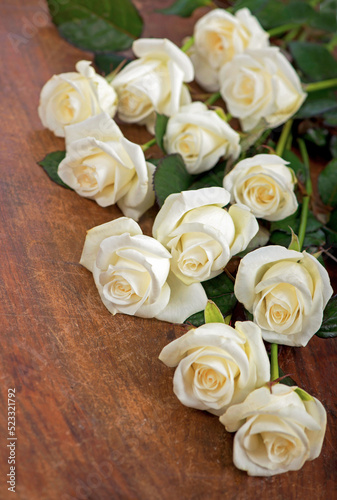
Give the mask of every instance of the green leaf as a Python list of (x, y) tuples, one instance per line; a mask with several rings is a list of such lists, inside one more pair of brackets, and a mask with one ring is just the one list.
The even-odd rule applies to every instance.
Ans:
[(137, 10), (130, 0), (103, 0), (99, 1), (95, 0), (47, 0), (49, 8), (53, 21), (58, 27), (60, 34), (70, 42), (77, 46), (86, 50), (107, 52), (124, 50), (130, 48), (134, 40), (138, 38), (141, 34), (143, 26), (142, 20)]
[(204, 324), (205, 324), (204, 313), (205, 312), (201, 311), (199, 312), (194, 314), (185, 320), (185, 323), (191, 323), (193, 326), (198, 327)]
[(117, 68), (125, 60), (124, 68), (131, 60), (123, 55), (112, 53), (98, 53), (100, 54), (95, 54), (94, 63), (103, 74), (107, 75)]
[(298, 237), (291, 228), (291, 240), (290, 244), (288, 248), (290, 250), (294, 250), (300, 252), (301, 250)]
[(295, 391), (303, 401), (313, 401), (313, 397), (308, 393), (301, 388), (297, 387), (297, 389), (295, 389)]
[[(304, 249), (311, 247), (318, 247), (324, 245), (326, 240), (325, 233), (320, 229), (311, 233), (306, 233), (303, 244)], [(270, 239), (270, 243), (283, 246), (288, 248), (291, 243), (291, 236), (281, 231), (274, 231), (271, 235)]]
[[(205, 290), (207, 297), (213, 301), (218, 307), (224, 317), (232, 312), (237, 302), (237, 300), (234, 294), (234, 284), (228, 276), (224, 272), (222, 274), (210, 280), (203, 282), (202, 285)], [(186, 322), (189, 322), (196, 326), (199, 326), (204, 323), (204, 312), (198, 312), (187, 319)]]
[(333, 91), (327, 90), (320, 91), (316, 91), (309, 94), (299, 110), (296, 114), (294, 118), (307, 118), (314, 117), (325, 114), (331, 113), (333, 115), (331, 117), (327, 116), (326, 119), (333, 119), (336, 115), (337, 105), (337, 101)]
[(60, 163), (65, 157), (65, 151), (58, 151), (47, 154), (43, 160), (38, 163), (44, 170), (51, 179), (56, 183), (65, 188), (72, 189), (62, 181), (58, 175), (57, 171)]
[(223, 187), (223, 181), (224, 173), (226, 162), (221, 162), (212, 169), (203, 174), (198, 175), (193, 177), (193, 182), (188, 189), (192, 190), (201, 189), (201, 188), (217, 186), (219, 187)]
[(307, 131), (303, 136), (303, 138), (312, 142), (316, 145), (319, 146), (324, 146), (326, 145), (329, 133), (327, 129), (320, 128), (316, 128), (312, 127), (307, 130)]
[(324, 311), (322, 324), (319, 330), (316, 335), (321, 338), (332, 338), (337, 336), (337, 295), (334, 295), (329, 301)]
[(180, 192), (188, 189), (192, 182), (192, 176), (187, 172), (182, 156), (178, 154), (174, 154), (165, 157), (160, 161), (156, 170), (153, 178), (156, 197), (159, 206), (162, 206), (166, 198), (173, 193), (180, 193)]
[(334, 158), (337, 158), (337, 136), (335, 135), (331, 138), (330, 142), (330, 146), (329, 146), (331, 154)]
[(157, 144), (161, 149), (164, 153), (166, 153), (163, 142), (163, 139), (166, 132), (167, 125), (169, 118), (168, 116), (159, 114), (157, 112), (156, 116), (155, 131), (155, 136)]
[(328, 111), (323, 114), (324, 121), (324, 125), (327, 126), (333, 127), (337, 127), (337, 113), (336, 111), (337, 107), (337, 103), (335, 109), (332, 109)]
[(291, 23), (296, 23), (300, 25), (309, 23), (316, 13), (308, 3), (299, 1), (292, 0), (287, 6), (282, 2), (275, 2), (275, 0), (239, 0), (234, 7), (235, 11), (241, 8), (246, 7), (256, 16), (264, 28), (268, 29)]
[(289, 162), (289, 163), (288, 167), (292, 169), (294, 172), (297, 178), (299, 178), (303, 181), (305, 181), (306, 175), (306, 169), (304, 165), (301, 161), (296, 154), (289, 150), (285, 150), (282, 155), (283, 159)]
[(220, 310), (216, 304), (212, 301), (210, 299), (207, 303), (204, 313), (205, 321), (205, 323), (225, 323), (224, 317), (223, 316)]
[[(270, 231), (272, 232), (277, 230), (280, 231), (285, 232), (291, 236), (291, 227), (296, 234), (299, 230), (300, 221), (301, 205), (295, 213), (288, 217), (284, 219), (279, 221), (275, 221), (271, 223)], [(306, 233), (314, 232), (322, 227), (322, 223), (316, 219), (313, 213), (309, 210), (306, 229)]]
[(335, 207), (337, 206), (337, 157), (329, 163), (321, 173), (318, 179), (318, 187), (321, 198), (324, 204)]
[(210, 0), (178, 0), (169, 7), (162, 9), (156, 9), (156, 13), (157, 12), (167, 15), (176, 15), (182, 17), (190, 17), (196, 8), (204, 6), (211, 6), (213, 2)]
[(315, 43), (295, 41), (289, 44), (290, 50), (297, 65), (310, 81), (319, 81), (337, 77), (337, 65), (335, 60), (331, 53), (323, 46)]

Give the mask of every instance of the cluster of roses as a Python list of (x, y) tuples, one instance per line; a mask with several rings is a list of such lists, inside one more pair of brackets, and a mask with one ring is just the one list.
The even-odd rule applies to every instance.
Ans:
[[(93, 199), (103, 207), (116, 203), (126, 216), (88, 230), (80, 262), (92, 272), (101, 300), (112, 314), (120, 313), (181, 323), (193, 314), (206, 308), (208, 298), (201, 283), (221, 274), (231, 257), (255, 246), (259, 226), (256, 217), (271, 221), (280, 220), (296, 212), (298, 205), (294, 190), (296, 178), (283, 159), (276, 155), (260, 155), (240, 161), (224, 178), (222, 186), (186, 191), (168, 196), (153, 223), (153, 237), (144, 235), (136, 221), (155, 202), (151, 179), (155, 166), (146, 161), (142, 147), (126, 139), (112, 118), (117, 111), (123, 122), (144, 124), (152, 132), (157, 113), (170, 116), (163, 141), (167, 153), (180, 153), (190, 174), (198, 174), (212, 168), (221, 157), (237, 159), (240, 153), (240, 137), (219, 113), (200, 102), (193, 102), (185, 83), (195, 79), (207, 90), (220, 92), (230, 113), (239, 119), (244, 132), (251, 130), (262, 122), (272, 128), (284, 122), (297, 111), (305, 98), (297, 74), (279, 50), (268, 46), (268, 36), (247, 9), (239, 10), (235, 16), (217, 8), (198, 21), (187, 55), (167, 39), (139, 39), (132, 45), (137, 58), (115, 75), (111, 82), (98, 75), (86, 60), (76, 65), (77, 72), (54, 76), (42, 89), (39, 113), (44, 125), (66, 140), (66, 156), (57, 169), (60, 178), (82, 196)], [(229, 432), (237, 430), (234, 443), (234, 463), (249, 474), (266, 476), (297, 469), (320, 453), (326, 426), (326, 412), (319, 401), (293, 387), (278, 384), (270, 385), (270, 364), (263, 341), (294, 346), (305, 346), (321, 325), (324, 308), (332, 293), (328, 273), (312, 255), (278, 246), (264, 246), (248, 253), (241, 260), (235, 282), (235, 296), (253, 316), (253, 321), (237, 322), (234, 328), (219, 320), (190, 331), (164, 348), (159, 358), (169, 366), (177, 366), (174, 377), (174, 391), (184, 405), (216, 413)]]

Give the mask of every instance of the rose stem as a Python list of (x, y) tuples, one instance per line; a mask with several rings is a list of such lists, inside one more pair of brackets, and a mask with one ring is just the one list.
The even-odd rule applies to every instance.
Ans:
[(305, 143), (302, 139), (298, 139), (298, 143), (303, 161), (306, 168), (306, 181), (305, 186), (306, 190), (306, 194), (303, 198), (302, 203), (302, 208), (300, 222), (299, 233), (298, 235), (300, 250), (302, 250), (306, 230), (309, 207), (310, 198), (312, 194), (312, 185), (310, 173), (310, 164), (308, 155)]
[(280, 156), (281, 157), (285, 148), (286, 142), (287, 144), (288, 137), (290, 133), (293, 121), (294, 120), (288, 120), (283, 127), (282, 132), (277, 145), (276, 148), (276, 155)]
[(210, 106), (211, 105), (215, 103), (221, 96), (220, 92), (217, 92), (213, 94), (205, 101), (205, 104)]
[(146, 143), (142, 145), (141, 146), (141, 147), (143, 151), (144, 152), (151, 147), (156, 144), (156, 139), (154, 138), (152, 139)]
[(194, 36), (192, 36), (188, 38), (188, 39), (185, 43), (181, 48), (180, 50), (184, 52), (187, 52), (192, 45), (193, 47), (194, 41)]
[(279, 379), (279, 375), (278, 356), (278, 345), (272, 342), (271, 347), (271, 381), (273, 381)]
[[(289, 136), (291, 129), (293, 120), (289, 119), (283, 127), (282, 132), (277, 145), (276, 149), (276, 153), (278, 156), (282, 156), (283, 152), (288, 141)], [(277, 380), (279, 377), (278, 354), (278, 345), (272, 342), (271, 347), (271, 380)]]
[(307, 92), (311, 92), (320, 90), (324, 89), (337, 87), (337, 77), (333, 79), (325, 80), (318, 82), (311, 83), (304, 85), (304, 90)]
[(289, 31), (290, 31), (299, 26), (297, 23), (288, 23), (290, 24), (285, 24), (274, 28), (269, 30), (268, 31), (269, 36), (272, 37), (278, 36)]

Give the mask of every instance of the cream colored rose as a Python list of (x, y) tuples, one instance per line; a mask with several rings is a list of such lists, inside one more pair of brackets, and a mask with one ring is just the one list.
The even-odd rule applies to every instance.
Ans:
[(320, 402), (315, 398), (309, 401), (303, 401), (295, 391), (296, 387), (290, 387), (280, 384), (272, 385), (272, 388), (264, 387), (255, 390), (240, 404), (231, 406), (220, 419), (228, 431), (232, 432), (237, 431), (234, 440), (233, 460), (236, 467), (247, 472), (251, 476), (270, 476), (300, 469), (306, 461), (316, 459), (320, 454), (324, 438), (326, 426), (326, 411)]
[(205, 104), (200, 102), (194, 102), (180, 108), (179, 112), (169, 119), (164, 138), (164, 145), (166, 150), (169, 154), (176, 153), (180, 153), (183, 158), (187, 171), (192, 174), (198, 174), (212, 168), (223, 155), (226, 159), (230, 156), (236, 159), (240, 152), (239, 140), (240, 140), (239, 134), (234, 131), (215, 111), (209, 110)]
[(80, 263), (93, 273), (94, 280), (103, 303), (112, 314), (120, 313), (148, 318), (154, 317), (166, 321), (181, 323), (192, 314), (201, 310), (206, 306), (207, 300), (206, 294), (200, 284), (186, 286), (169, 273), (171, 255), (159, 242), (148, 236), (143, 235), (141, 229), (135, 221), (129, 218), (123, 217), (96, 227), (88, 231), (84, 245)]
[(244, 53), (235, 56), (232, 61), (223, 66), (219, 75), (221, 84), (220, 91), (228, 110), (234, 117), (239, 118), (243, 131), (248, 131), (254, 128), (263, 119), (267, 122), (267, 126), (274, 128), (288, 120), (299, 109), (306, 97), (297, 74), (291, 65), (277, 47), (271, 47), (266, 49), (254, 50), (248, 50)]
[(54, 132), (55, 136), (64, 137), (65, 133), (64, 128), (65, 126), (81, 122), (102, 112), (106, 112), (109, 116), (114, 116), (117, 108), (117, 95), (114, 89), (108, 84), (104, 78), (97, 74), (91, 66), (91, 61), (79, 61), (76, 65), (77, 72), (64, 73), (59, 75), (54, 75), (44, 86), (41, 92), (38, 112), (43, 125), (47, 128)]
[(154, 204), (155, 199), (152, 184), (152, 175), (154, 171), (154, 166), (146, 161), (141, 147), (129, 141), (125, 138), (116, 124), (108, 115), (103, 113), (78, 124), (65, 127), (66, 139), (66, 156), (58, 168), (58, 176), (81, 196), (95, 200), (101, 206), (106, 207), (117, 203), (123, 214), (138, 220), (141, 215)]
[(154, 222), (153, 229), (153, 236), (170, 250), (172, 257), (171, 268), (174, 274), (186, 284), (204, 281), (219, 275), (231, 257), (245, 249), (258, 230), (258, 224), (255, 218), (245, 206), (232, 205), (227, 212), (223, 207), (229, 203), (230, 194), (224, 189), (219, 187), (212, 187), (182, 192), (178, 194), (171, 194), (165, 201)]
[(270, 378), (270, 367), (268, 357), (261, 336), (261, 331), (253, 322), (235, 322), (235, 329), (225, 324), (219, 323), (209, 323), (192, 330), (163, 348), (159, 357), (167, 366), (176, 367), (173, 382), (174, 392), (182, 404), (196, 409), (207, 410), (216, 415), (221, 415), (230, 405), (241, 402), (252, 390), (265, 384)]
[(124, 122), (145, 124), (149, 127), (153, 126), (156, 112), (170, 116), (176, 113), (181, 105), (191, 102), (191, 98), (187, 88), (182, 84), (192, 81), (194, 77), (193, 66), (188, 56), (180, 50), (177, 46), (167, 39), (138, 39), (133, 44), (133, 50), (138, 59), (130, 63), (120, 71), (111, 83), (119, 96), (118, 111), (119, 116)]
[(231, 202), (240, 203), (246, 205), (257, 218), (262, 218), (271, 221), (281, 220), (296, 212), (298, 205), (297, 199), (294, 193), (294, 188), (296, 179), (292, 171), (285, 165), (289, 164), (277, 155), (261, 154), (241, 161), (224, 178), (223, 185), (231, 194)]
[(214, 92), (219, 90), (219, 80), (218, 75), (219, 71), (223, 65), (232, 60), (235, 55), (243, 52), (247, 49), (260, 49), (268, 46), (269, 42), (268, 40), (269, 36), (263, 29), (256, 18), (250, 12), (247, 8), (239, 9), (234, 15), (222, 9), (216, 9), (211, 11), (196, 22), (194, 30), (194, 34), (195, 42), (190, 53), (190, 56), (194, 65), (196, 81), (203, 87), (210, 92)]
[(263, 338), (268, 341), (280, 344), (295, 346), (305, 346), (313, 335), (317, 332), (322, 322), (324, 308), (332, 294), (332, 290), (328, 273), (316, 258), (305, 252), (299, 252), (287, 249), (281, 246), (267, 246), (249, 253), (241, 260), (236, 278), (234, 291), (237, 298), (253, 315), (255, 321), (261, 328)]

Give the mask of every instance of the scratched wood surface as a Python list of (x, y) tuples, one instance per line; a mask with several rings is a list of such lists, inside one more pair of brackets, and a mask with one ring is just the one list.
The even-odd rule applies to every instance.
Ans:
[[(280, 363), (303, 387), (321, 400), (328, 411), (328, 427), (322, 454), (317, 460), (306, 464), (301, 471), (267, 479), (251, 478), (234, 468), (232, 461), (232, 438), (214, 416), (183, 407), (172, 393), (172, 371), (157, 360), (163, 346), (184, 332), (184, 327), (161, 322), (119, 315), (113, 318), (101, 303), (90, 273), (78, 264), (86, 230), (122, 215), (116, 207), (104, 209), (51, 182), (36, 162), (50, 152), (64, 147), (64, 142), (42, 127), (36, 112), (40, 88), (55, 73), (72, 71), (77, 60), (91, 56), (62, 40), (51, 22), (46, 22), (45, 5), (42, 0), (2, 0), (1, 5), (1, 48), (3, 52), (1, 79), (1, 230), (0, 236), (1, 393), (0, 498), (6, 500), (14, 495), (7, 491), (7, 388), (15, 387), (17, 400), (16, 495), (20, 500), (115, 499), (167, 500), (172, 499), (315, 499), (336, 498), (336, 425), (335, 418), (336, 384), (333, 368), (337, 355), (337, 341), (314, 338), (306, 349), (281, 348)], [(158, 14), (149, 15), (153, 7), (171, 3), (137, 0), (146, 21), (144, 35), (169, 37), (179, 44), (203, 10), (190, 20), (164, 19)], [(128, 139), (143, 144), (150, 137), (142, 127), (123, 127)], [(141, 219), (142, 229), (149, 234), (155, 210)]]

